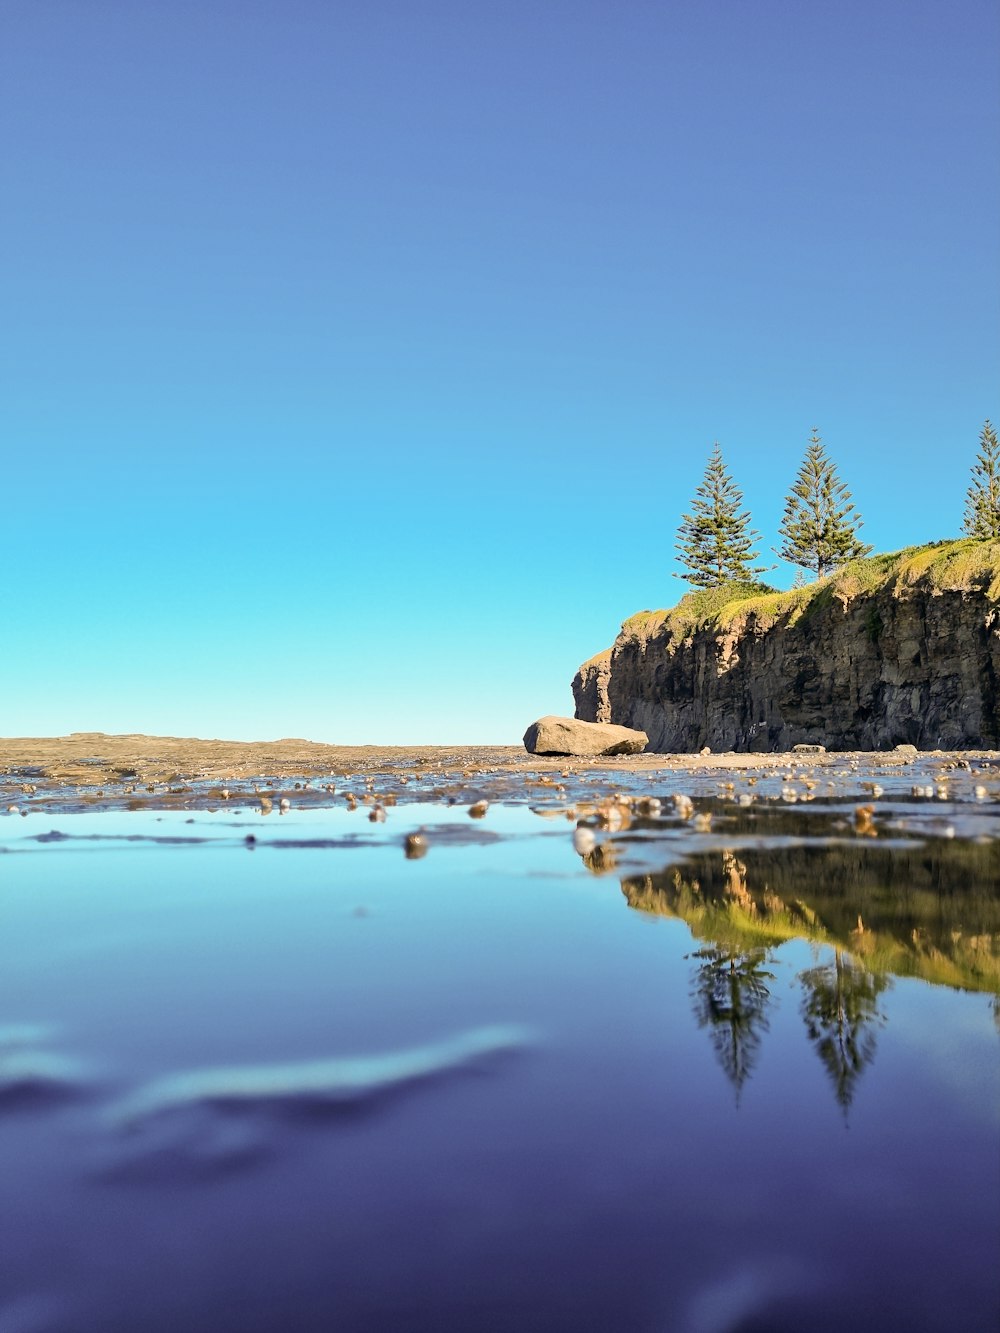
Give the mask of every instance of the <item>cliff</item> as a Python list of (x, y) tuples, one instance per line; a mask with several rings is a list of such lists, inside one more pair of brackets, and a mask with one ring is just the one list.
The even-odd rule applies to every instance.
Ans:
[(783, 593), (736, 585), (687, 595), (672, 611), (641, 612), (625, 622), (612, 648), (583, 664), (572, 683), (578, 719), (607, 721), (646, 731), (650, 749), (661, 752), (785, 750), (798, 743), (819, 743), (831, 749), (877, 750), (908, 742), (925, 749), (1000, 747), (1000, 543), (961, 540), (853, 561), (825, 580)]

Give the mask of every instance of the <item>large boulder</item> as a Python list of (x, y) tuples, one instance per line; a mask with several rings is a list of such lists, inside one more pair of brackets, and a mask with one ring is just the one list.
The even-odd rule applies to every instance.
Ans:
[(645, 732), (607, 723), (593, 723), (565, 717), (546, 716), (531, 724), (524, 735), (523, 742), (528, 753), (543, 755), (563, 755), (589, 757), (642, 753), (649, 741)]

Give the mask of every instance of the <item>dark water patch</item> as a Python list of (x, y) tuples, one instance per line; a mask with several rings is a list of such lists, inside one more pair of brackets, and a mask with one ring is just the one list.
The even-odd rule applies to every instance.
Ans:
[(120, 1154), (110, 1167), (132, 1173), (147, 1167), (160, 1171), (185, 1162), (199, 1172), (247, 1166), (270, 1154), (279, 1139), (273, 1124), (279, 1119), (286, 1126), (376, 1110), (415, 1086), (441, 1081), (467, 1069), (487, 1067), (500, 1056), (523, 1050), (532, 1038), (524, 1028), (509, 1025), (474, 1029), (446, 1040), (386, 1054), (246, 1066), (219, 1067), (179, 1073), (156, 1079), (123, 1098), (106, 1112), (106, 1123), (119, 1136)]
[(253, 843), (257, 847), (287, 851), (302, 850), (334, 850), (370, 847), (378, 844), (382, 840), (360, 834), (350, 834), (337, 838), (303, 838), (299, 839), (278, 837), (254, 838)]
[(75, 1061), (60, 1056), (42, 1052), (24, 1052), (14, 1056), (0, 1059), (0, 1112), (24, 1110), (34, 1111), (80, 1099), (87, 1095), (81, 1069)]
[(24, 1110), (34, 1111), (80, 1098), (91, 1092), (92, 1072), (82, 1062), (47, 1049), (53, 1038), (53, 1030), (46, 1025), (28, 1024), (0, 1024), (0, 1112)]
[(143, 843), (168, 846), (199, 845), (211, 841), (208, 837), (197, 835), (112, 834), (68, 834), (54, 829), (44, 834), (30, 835), (27, 840), (43, 844), (52, 844), (68, 842), (107, 843), (124, 843), (128, 844)]
[(213, 1182), (258, 1166), (275, 1156), (283, 1139), (268, 1118), (249, 1107), (239, 1115), (219, 1108), (192, 1104), (171, 1117), (149, 1122), (139, 1131), (100, 1145), (90, 1169), (97, 1177), (110, 1183)]
[(450, 824), (429, 822), (420, 826), (418, 831), (426, 840), (428, 847), (438, 846), (455, 848), (477, 846), (488, 846), (496, 844), (504, 840), (505, 835), (480, 824)]
[[(665, 800), (657, 816), (642, 815), (639, 802), (630, 806), (625, 824), (632, 834), (655, 834), (667, 830), (685, 829), (706, 831), (721, 837), (784, 837), (814, 840), (894, 835), (900, 839), (912, 840), (935, 837), (966, 839), (993, 838), (1000, 840), (1000, 809), (992, 803), (955, 803), (938, 800), (872, 798), (862, 801), (856, 797), (792, 802), (755, 797), (742, 803), (732, 797), (714, 795), (694, 799), (691, 804), (692, 816), (708, 816), (710, 822), (703, 826), (697, 818), (681, 816), (671, 800)], [(581, 815), (599, 825), (601, 821), (593, 816), (593, 806), (580, 805)]]

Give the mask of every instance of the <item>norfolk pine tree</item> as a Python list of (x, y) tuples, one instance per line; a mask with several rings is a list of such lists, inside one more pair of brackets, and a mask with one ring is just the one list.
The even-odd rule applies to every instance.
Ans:
[(840, 481), (814, 426), (798, 475), (786, 500), (785, 511), (779, 530), (783, 543), (778, 553), (783, 559), (812, 571), (820, 578), (846, 561), (869, 553), (872, 548), (858, 540), (857, 529), (863, 524), (860, 516), (855, 514), (849, 491)]
[(966, 513), (963, 525), (964, 530), (969, 536), (979, 539), (1000, 539), (1000, 448), (995, 430), (988, 418), (984, 424), (980, 437), (980, 452), (972, 471), (972, 481), (967, 492)]
[(690, 514), (683, 514), (676, 545), (686, 572), (683, 576), (695, 587), (714, 587), (731, 580), (751, 583), (764, 569), (750, 566), (759, 553), (752, 549), (760, 535), (749, 528), (750, 512), (739, 510), (744, 498), (725, 468), (720, 447), (717, 441), (709, 457), (703, 481), (692, 502)]

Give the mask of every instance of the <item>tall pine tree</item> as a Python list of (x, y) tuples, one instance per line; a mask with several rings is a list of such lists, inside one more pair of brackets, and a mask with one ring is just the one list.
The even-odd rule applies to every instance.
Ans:
[(972, 537), (982, 539), (1000, 539), (1000, 449), (995, 431), (988, 418), (984, 424), (980, 437), (980, 451), (972, 471), (972, 480), (967, 493), (964, 531)]
[(703, 481), (692, 502), (690, 514), (683, 514), (676, 545), (686, 572), (684, 576), (694, 587), (713, 587), (731, 580), (751, 582), (765, 570), (750, 564), (759, 554), (753, 548), (760, 535), (749, 528), (750, 511), (741, 511), (743, 496), (726, 470), (720, 446), (717, 441), (709, 457)]
[(815, 426), (798, 474), (786, 501), (784, 517), (779, 529), (783, 544), (778, 552), (783, 559), (816, 573), (819, 578), (846, 561), (869, 553), (872, 548), (859, 540), (857, 533), (863, 522), (854, 511), (850, 493), (839, 479), (834, 465), (827, 457)]

